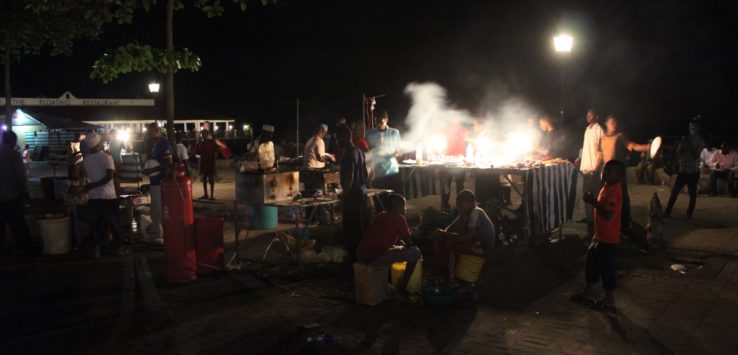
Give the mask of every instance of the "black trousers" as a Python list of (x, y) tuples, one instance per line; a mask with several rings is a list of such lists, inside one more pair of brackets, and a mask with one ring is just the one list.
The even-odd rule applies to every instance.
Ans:
[(345, 192), (342, 203), (342, 224), (344, 237), (349, 256), (352, 262), (357, 260), (356, 254), (358, 246), (368, 221), (367, 212), (367, 196), (360, 192)]
[(592, 241), (589, 247), (586, 255), (585, 274), (585, 281), (589, 284), (597, 283), (601, 278), (604, 290), (609, 291), (616, 289), (616, 270), (615, 266), (616, 254), (616, 248), (617, 244), (604, 243), (596, 241)]
[(695, 208), (697, 196), (697, 186), (700, 176), (699, 172), (695, 173), (679, 173), (672, 189), (665, 213), (666, 215), (670, 215), (674, 204), (680, 192), (686, 184), (688, 186), (689, 196), (689, 205), (686, 213), (691, 216)]
[(4, 247), (6, 225), (8, 225), (12, 236), (15, 248), (22, 251), (26, 252), (30, 251), (30, 232), (25, 220), (25, 200), (22, 196), (16, 199), (5, 201), (0, 201), (0, 247)]
[(103, 243), (109, 229), (113, 237), (113, 245), (118, 245), (122, 244), (122, 232), (120, 223), (119, 208), (119, 204), (117, 199), (90, 199), (88, 205), (91, 215), (91, 221), (90, 225), (92, 232), (94, 246), (99, 246)]

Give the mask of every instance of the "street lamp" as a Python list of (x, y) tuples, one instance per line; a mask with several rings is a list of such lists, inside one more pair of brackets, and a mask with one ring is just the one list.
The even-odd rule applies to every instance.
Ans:
[(561, 75), (560, 84), (560, 117), (563, 122), (565, 112), (564, 96), (565, 88), (565, 80), (564, 59), (564, 55), (565, 55), (571, 52), (573, 45), (573, 39), (570, 35), (566, 34), (559, 34), (553, 38), (554, 46), (555, 51), (561, 55), (560, 64), (560, 71)]
[(565, 34), (561, 34), (554, 37), (554, 46), (556, 52), (565, 52), (567, 53), (571, 51), (573, 44), (573, 38), (569, 35)]
[(156, 82), (152, 82), (148, 84), (148, 86), (150, 93), (158, 93), (160, 89), (160, 84)]

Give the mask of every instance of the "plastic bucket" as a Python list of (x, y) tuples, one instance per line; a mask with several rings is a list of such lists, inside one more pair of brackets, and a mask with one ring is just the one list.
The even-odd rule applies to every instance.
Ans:
[(274, 206), (257, 206), (253, 206), (252, 228), (258, 230), (273, 229), (277, 228), (278, 224), (278, 207)]
[[(422, 286), (422, 258), (416, 262), (416, 266), (411, 276), (406, 288), (407, 292), (412, 293), (418, 293)], [(404, 274), (406, 268), (407, 262), (397, 262), (392, 264), (391, 271), (391, 282), (396, 288), (400, 282)]]
[(485, 262), (485, 258), (478, 256), (462, 254), (458, 256), (455, 267), (455, 273), (456, 277), (464, 281), (468, 282), (473, 283), (477, 282), (481, 270)]
[(71, 249), (70, 224), (69, 216), (60, 218), (38, 219), (39, 231), (43, 246), (43, 255), (55, 255), (68, 253)]

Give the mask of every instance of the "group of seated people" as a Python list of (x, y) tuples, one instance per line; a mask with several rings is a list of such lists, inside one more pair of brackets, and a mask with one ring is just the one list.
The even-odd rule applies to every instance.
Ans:
[(738, 182), (738, 152), (727, 143), (723, 142), (718, 149), (714, 147), (705, 147), (700, 155), (700, 163), (703, 173), (709, 174), (710, 178), (709, 183), (709, 194), (713, 196), (717, 195), (718, 189), (717, 183), (719, 179), (725, 179), (728, 184), (728, 191), (732, 198), (738, 196), (738, 186), (736, 186)]
[[(394, 193), (390, 195), (387, 210), (379, 213), (369, 225), (358, 246), (357, 253), (358, 261), (376, 267), (388, 267), (397, 262), (407, 262), (405, 272), (398, 286), (398, 294), (406, 295), (406, 288), (415, 268), (416, 262), (422, 258), (421, 250), (416, 246), (406, 219), (406, 201), (402, 195)], [(474, 193), (469, 190), (463, 190), (456, 197), (457, 217), (446, 229), (436, 229), (431, 236), (433, 243), (434, 260), (438, 271), (446, 282), (454, 281), (454, 266), (458, 255), (465, 254), (483, 257), (489, 254), (495, 239), (495, 230), (492, 222), (482, 208), (478, 207)]]

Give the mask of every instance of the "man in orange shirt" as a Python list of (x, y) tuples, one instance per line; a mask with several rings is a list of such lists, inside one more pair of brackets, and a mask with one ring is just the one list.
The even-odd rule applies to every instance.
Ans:
[[(615, 271), (616, 246), (620, 243), (621, 227), (621, 217), (623, 198), (623, 192), (621, 184), (625, 174), (625, 165), (617, 160), (612, 160), (606, 163), (603, 172), (603, 179), (605, 183), (596, 199), (591, 193), (585, 194), (584, 201), (595, 208), (595, 231), (593, 239), (588, 249), (586, 257), (585, 276), (586, 286), (583, 292), (572, 296), (572, 301), (581, 301), (592, 302), (601, 309), (614, 312), (616, 310), (612, 291), (616, 288)], [(597, 301), (591, 301), (590, 286), (598, 281), (601, 277), (605, 294), (604, 299)]]

